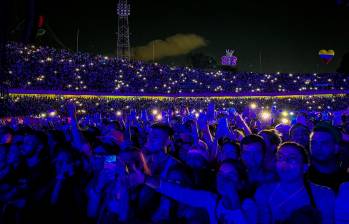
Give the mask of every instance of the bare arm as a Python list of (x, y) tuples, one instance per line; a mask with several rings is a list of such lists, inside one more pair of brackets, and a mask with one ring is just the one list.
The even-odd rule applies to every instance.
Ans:
[(87, 141), (82, 134), (79, 128), (78, 122), (76, 116), (76, 109), (74, 104), (72, 104), (74, 103), (68, 104), (67, 108), (71, 123), (71, 128), (73, 139), (72, 145), (81, 150), (81, 152), (82, 152), (87, 155), (90, 156), (91, 150), (90, 146)]
[(145, 184), (150, 187), (156, 190), (160, 193), (177, 201), (194, 207), (198, 207), (202, 208), (211, 209), (216, 206), (217, 196), (210, 192), (199, 190), (195, 190), (188, 188), (183, 187), (177, 184), (170, 183), (165, 181), (162, 181), (152, 177), (146, 179)]
[(245, 134), (247, 135), (251, 135), (252, 133), (252, 132), (248, 125), (245, 121), (243, 117), (241, 116), (243, 115), (237, 114), (236, 113), (235, 119), (238, 126), (238, 127), (243, 129)]

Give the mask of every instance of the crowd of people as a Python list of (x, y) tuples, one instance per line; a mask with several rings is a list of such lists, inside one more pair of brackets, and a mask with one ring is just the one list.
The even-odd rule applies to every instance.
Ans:
[(229, 97), (223, 98), (207, 97), (189, 98), (185, 97), (181, 98), (175, 98), (171, 97), (167, 98), (159, 97), (96, 97), (90, 96), (86, 97), (78, 96), (47, 96), (43, 95), (39, 96), (35, 95), (30, 96), (16, 95), (12, 95), (8, 98), (0, 101), (0, 106), (2, 109), (0, 112), (0, 117), (11, 116), (15, 117), (22, 116), (37, 116), (43, 113), (47, 114), (52, 111), (56, 111), (60, 115), (65, 115), (65, 104), (72, 101), (76, 104), (79, 114), (101, 114), (106, 116), (113, 114), (119, 110), (126, 111), (133, 109), (140, 110), (144, 108), (153, 109), (157, 109), (161, 111), (165, 111), (169, 108), (178, 108), (189, 107), (194, 114), (204, 111), (210, 102), (214, 102), (216, 106), (219, 110), (226, 110), (229, 108), (234, 107), (236, 110), (243, 111), (246, 105), (256, 105), (260, 109), (268, 111), (274, 110), (281, 111), (285, 110), (290, 111), (300, 111), (315, 114), (333, 114), (334, 112), (343, 110), (349, 107), (349, 97), (345, 95), (310, 96), (288, 97)]
[[(207, 71), (185, 67), (172, 66), (77, 53), (45, 47), (27, 46), (17, 43), (8, 43), (7, 48), (7, 81), (11, 88), (21, 90), (53, 90), (61, 93), (65, 91), (76, 92), (77, 96), (50, 94), (33, 95), (12, 93), (1, 97), (0, 106), (0, 223), (8, 224), (67, 223), (124, 223), (253, 224), (333, 224), (349, 224), (349, 119), (348, 74), (261, 74), (246, 72)], [(202, 97), (156, 96), (156, 94), (182, 94), (235, 93), (249, 95), (256, 93), (274, 93), (272, 97)], [(329, 91), (330, 95), (324, 95), (277, 96), (287, 92), (314, 92)], [(109, 96), (80, 95), (85, 92), (114, 93)], [(136, 96), (132, 97), (118, 95), (119, 92)], [(152, 96), (137, 96), (144, 93)]]
[(294, 117), (291, 122), (283, 122), (278, 118), (290, 116), (283, 111), (271, 110), (269, 117), (259, 116), (259, 105), (246, 105), (238, 108), (228, 107), (224, 110), (213, 101), (193, 115), (193, 108), (168, 107), (163, 117), (159, 118), (160, 108), (156, 112), (151, 105), (145, 110), (131, 108), (124, 111), (114, 111), (115, 116), (88, 116), (78, 113), (79, 102), (67, 100), (64, 105), (65, 114), (55, 119), (49, 119), (49, 115), (22, 120), (8, 119), (2, 120), (0, 131), (0, 223), (212, 223), (308, 223), (349, 223), (349, 217), (349, 125), (349, 110), (336, 111), (335, 116), (319, 116), (316, 120), (310, 111), (293, 111)]
[(335, 90), (339, 91), (348, 90), (349, 74), (332, 73), (316, 74), (286, 74), (282, 73), (262, 74), (250, 72), (207, 71), (188, 67), (172, 66), (155, 63), (147, 63), (140, 61), (128, 61), (100, 55), (95, 56), (84, 53), (75, 53), (65, 50), (58, 50), (47, 47), (26, 46), (18, 43), (9, 43), (7, 47), (8, 79), (10, 88), (38, 90), (52, 90), (85, 92), (129, 93), (138, 94), (150, 93), (169, 94), (202, 93), (223, 93), (246, 94), (271, 93), (307, 92), (330, 91)]

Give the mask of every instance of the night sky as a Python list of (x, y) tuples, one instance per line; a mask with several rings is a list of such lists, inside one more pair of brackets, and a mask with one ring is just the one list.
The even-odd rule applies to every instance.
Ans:
[[(195, 50), (219, 59), (225, 52), (227, 48), (236, 50), (236, 54), (239, 58), (239, 70), (245, 71), (282, 72), (324, 72), (336, 70), (344, 53), (349, 52), (349, 7), (338, 7), (335, 0), (310, 0), (278, 1), (270, 0), (266, 1), (256, 0), (200, 0), (178, 0), (174, 1), (164, 0), (135, 0), (129, 1), (131, 5), (130, 27), (132, 47), (143, 46), (155, 39), (165, 39), (176, 34), (195, 34), (204, 38), (207, 42), (206, 46)], [(116, 44), (117, 16), (115, 11), (117, 0), (83, 1), (75, 1), (62, 0), (60, 1), (42, 1), (47, 3), (41, 5), (42, 11), (47, 15), (47, 24), (51, 27), (62, 42), (71, 50), (75, 50), (75, 42), (77, 26), (80, 30), (80, 51), (111, 55), (115, 54)], [(330, 65), (324, 65), (319, 58), (318, 53), (319, 49), (333, 49), (336, 53), (335, 58)], [(187, 56), (179, 56), (164, 59), (159, 62), (181, 64), (187, 62)], [(24, 0), (16, 0), (12, 22), (19, 21), (23, 10), (19, 4)], [(259, 62), (261, 53), (262, 59), (262, 68)]]

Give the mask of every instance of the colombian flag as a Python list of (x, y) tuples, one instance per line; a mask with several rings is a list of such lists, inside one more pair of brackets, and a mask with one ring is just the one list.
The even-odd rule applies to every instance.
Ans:
[(325, 64), (329, 64), (332, 60), (335, 54), (334, 50), (320, 50), (319, 53), (320, 58), (324, 61)]

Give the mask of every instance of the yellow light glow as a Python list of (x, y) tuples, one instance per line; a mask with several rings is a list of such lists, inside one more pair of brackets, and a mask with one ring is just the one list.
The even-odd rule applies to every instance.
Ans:
[(55, 111), (53, 111), (49, 113), (49, 116), (52, 117), (56, 116), (57, 112)]
[(264, 120), (269, 120), (271, 117), (271, 113), (267, 111), (263, 111), (261, 114), (261, 118)]
[(116, 114), (117, 116), (121, 116), (122, 114), (122, 112), (121, 111), (117, 111)]
[[(152, 95), (144, 96), (138, 96), (130, 94), (126, 96), (114, 95), (101, 95), (79, 94), (57, 94), (53, 90), (51, 94), (32, 93), (23, 93), (11, 92), (8, 94), (12, 97), (20, 97), (27, 96), (25, 97), (48, 98), (56, 98), (59, 96), (66, 98), (80, 98), (89, 99), (93, 98), (116, 99), (130, 99), (128, 100), (136, 99), (159, 100), (161, 101), (166, 100), (172, 100), (173, 98), (182, 99), (199, 99), (199, 100), (204, 98), (210, 100), (217, 100), (240, 99), (269, 99), (274, 98), (272, 99), (299, 98), (303, 98), (308, 95), (303, 94), (295, 95), (285, 95), (273, 96), (273, 97), (261, 95), (259, 96), (209, 96), (205, 95), (199, 96), (183, 96), (179, 97), (167, 96), (150, 96)], [(322, 97), (327, 98), (340, 97), (344, 97), (347, 95), (344, 93), (342, 94), (321, 94), (311, 95), (314, 97)]]
[(281, 121), (283, 124), (289, 124), (290, 122), (290, 120), (286, 118), (282, 118)]
[(162, 120), (162, 115), (160, 114), (159, 113), (156, 117), (157, 122), (158, 121)]
[(257, 104), (253, 103), (251, 103), (250, 106), (251, 109), (256, 109), (257, 108)]
[(287, 117), (289, 113), (287, 112), (289, 111), (284, 111), (281, 113), (283, 117)]
[(157, 115), (158, 114), (158, 110), (157, 109), (153, 109), (152, 112), (153, 115)]

